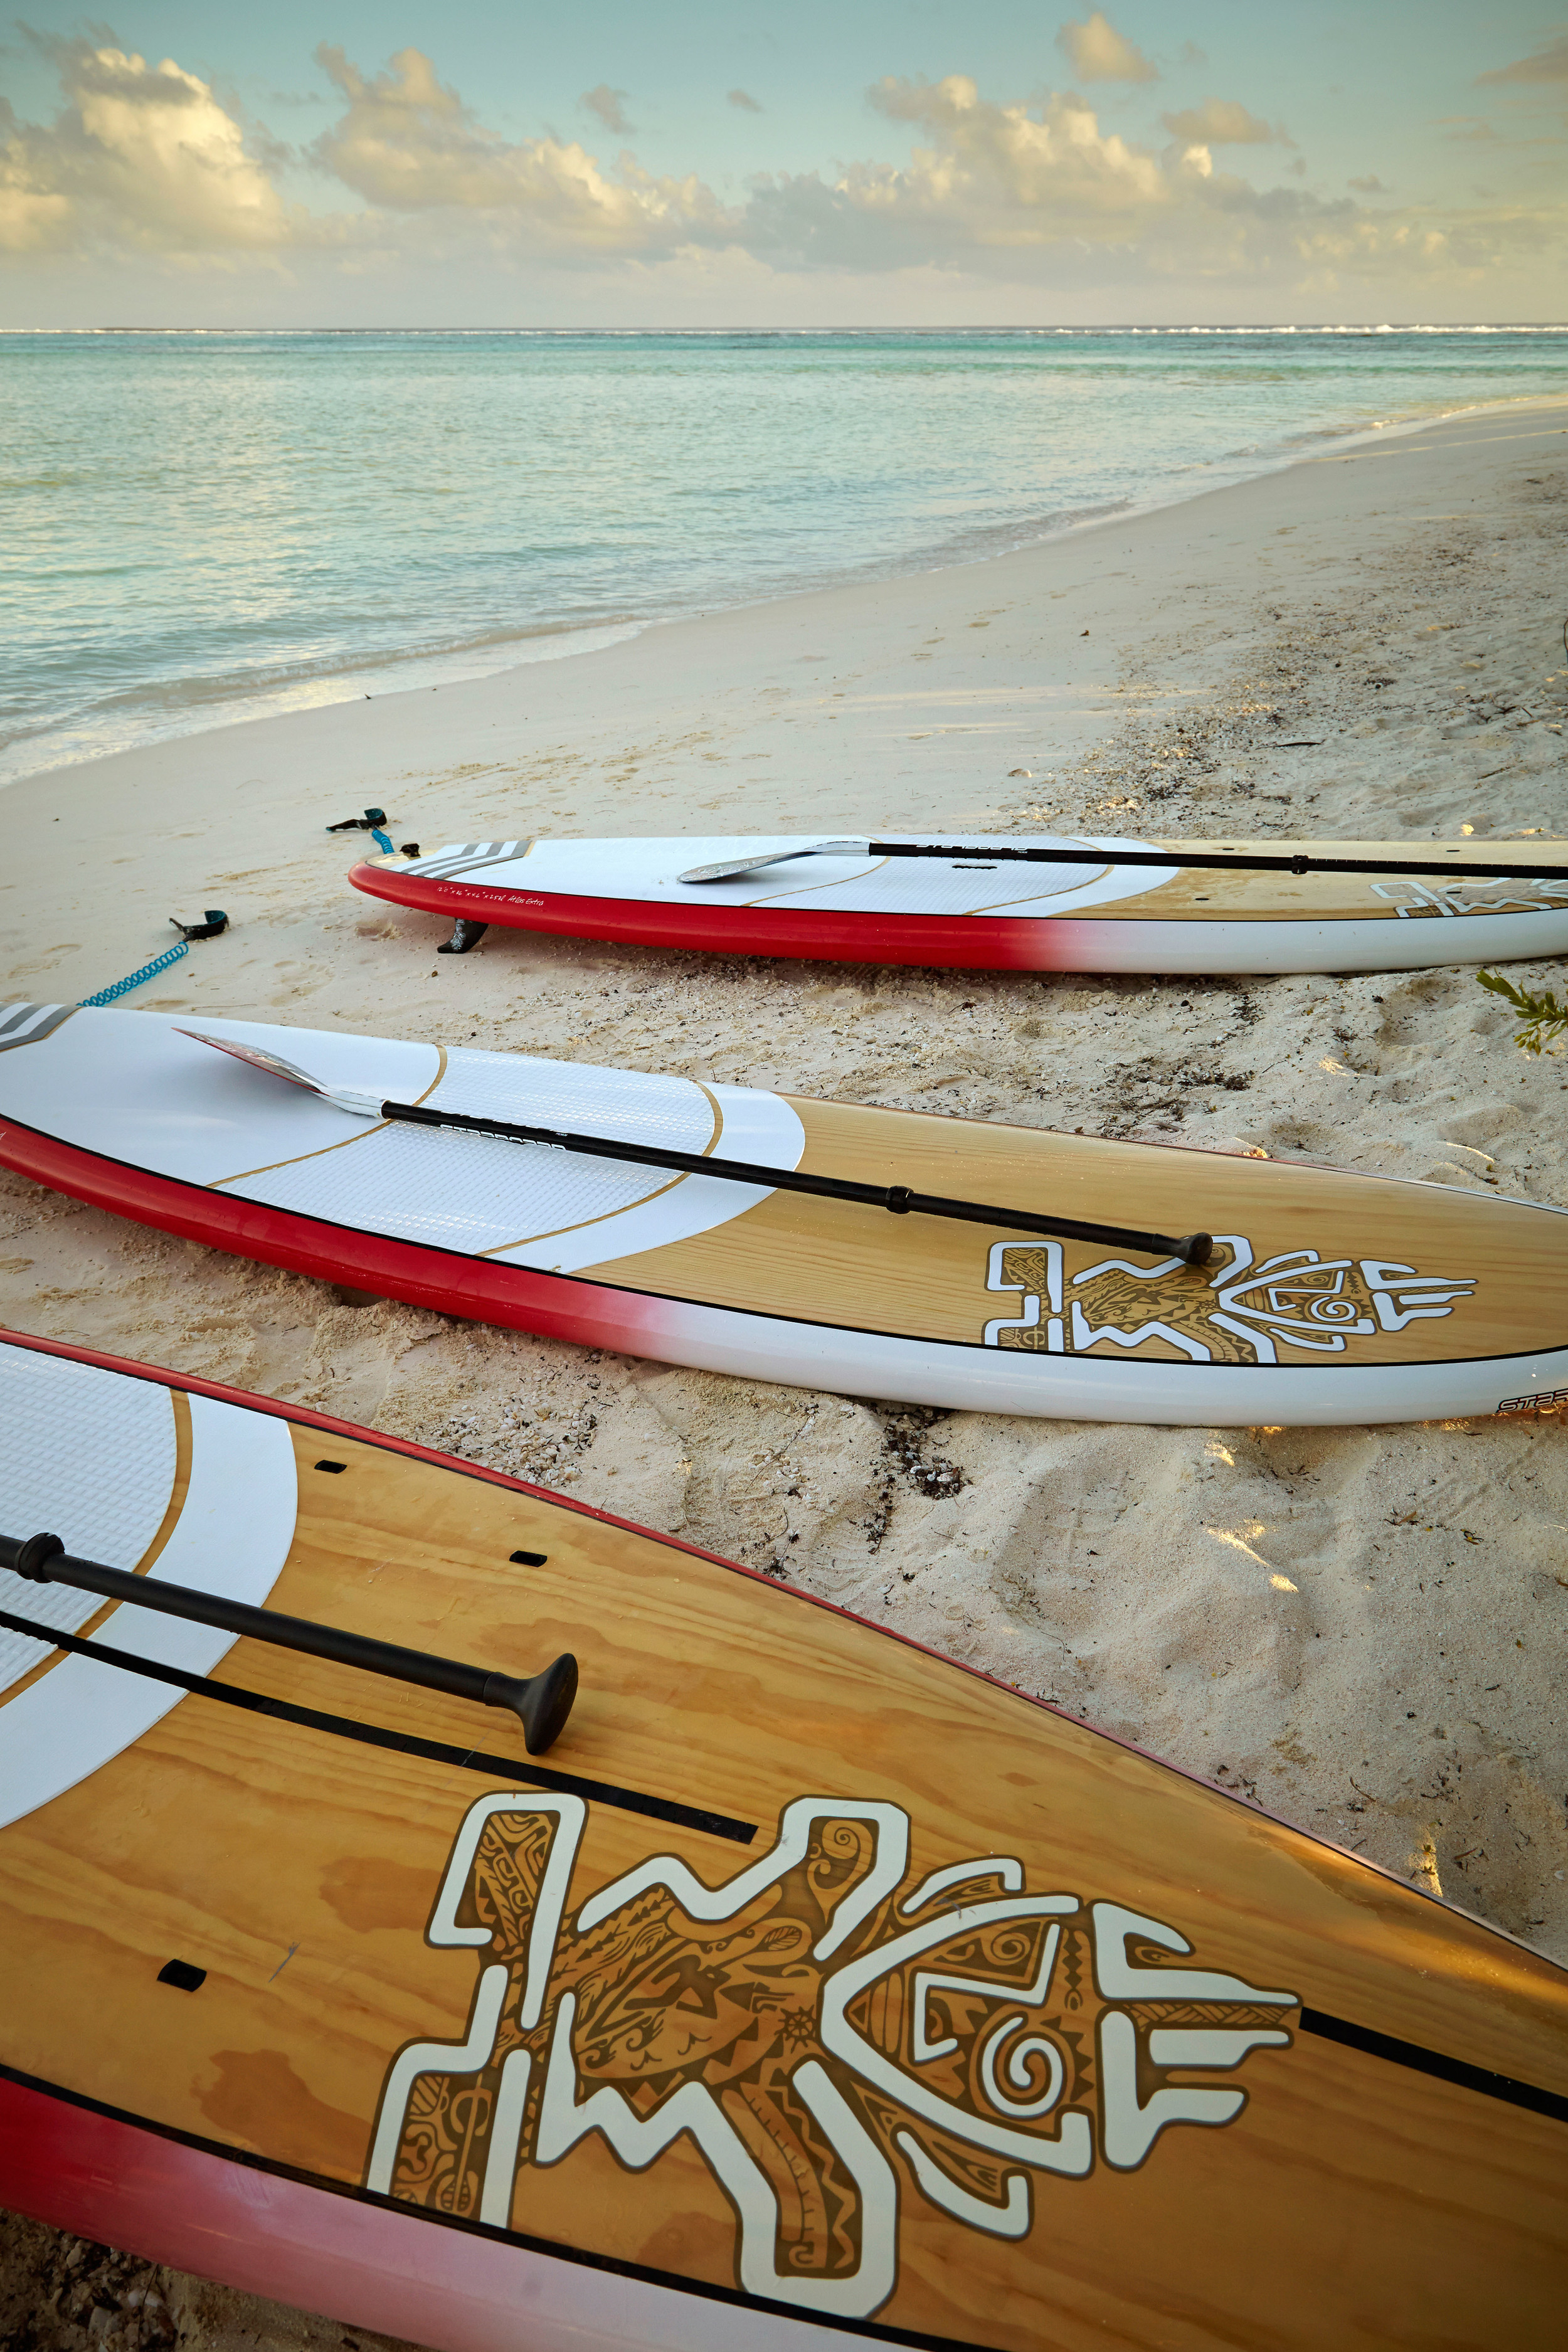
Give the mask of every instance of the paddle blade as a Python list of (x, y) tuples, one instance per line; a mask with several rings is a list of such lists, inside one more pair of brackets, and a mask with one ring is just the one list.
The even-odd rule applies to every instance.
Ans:
[(800, 857), (822, 856), (864, 856), (868, 854), (868, 843), (864, 840), (826, 840), (805, 847), (756, 855), (695, 867), (683, 872), (676, 877), (683, 884), (710, 883), (740, 877)]
[(179, 1034), (235, 1057), (269, 1075), (302, 1088), (344, 1110), (358, 1116), (379, 1118), (383, 1113), (380, 1100), (357, 1090), (342, 1090), (327, 1087), (295, 1065), (264, 1048), (179, 1027)]

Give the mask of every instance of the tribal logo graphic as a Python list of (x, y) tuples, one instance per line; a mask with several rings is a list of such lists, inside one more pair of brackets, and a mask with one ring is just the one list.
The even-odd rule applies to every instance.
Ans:
[[(1447, 881), (1429, 885), (1409, 877), (1371, 884), (1372, 892), (1392, 906), (1400, 919), (1458, 918), (1496, 913), (1562, 911), (1563, 899), (1568, 896), (1568, 881), (1535, 877), (1519, 887), (1500, 877), (1463, 877), (1457, 874)], [(1479, 898), (1470, 895), (1478, 892), (1491, 894)]]
[(696, 2145), (735, 2212), (735, 2283), (745, 2292), (826, 2315), (867, 2318), (898, 2284), (900, 2231), (928, 2208), (1003, 2240), (1026, 2237), (1046, 2183), (1139, 2167), (1171, 2126), (1227, 2126), (1247, 2105), (1233, 2072), (1253, 2049), (1289, 2047), (1298, 1996), (1183, 1962), (1188, 1941), (1163, 1921), (1069, 1892), (1030, 1893), (1017, 1858), (987, 1856), (939, 1868), (908, 1887), (910, 1820), (893, 1804), (800, 1797), (784, 1809), (773, 1850), (715, 1889), (670, 1854), (650, 1858), (568, 1907), (587, 1808), (580, 1798), (523, 1792), (489, 1795), (470, 1809), (458, 1833), (427, 1933), (433, 1946), (472, 1948), (481, 1966), (464, 2043), (414, 2042), (398, 2053), (386, 2080), (365, 2178), (372, 2190), (505, 2228), (531, 2168), (553, 2166), (595, 2134), (626, 2170), (642, 2172), (684, 2134)]
[(1079, 1354), (1101, 1345), (1131, 1351), (1158, 1341), (1194, 1362), (1279, 1363), (1281, 1349), (1300, 1350), (1308, 1358), (1343, 1354), (1349, 1341), (1400, 1331), (1415, 1321), (1445, 1318), (1476, 1289), (1475, 1278), (1426, 1277), (1406, 1264), (1379, 1259), (1324, 1258), (1314, 1249), (1291, 1250), (1258, 1262), (1247, 1236), (1233, 1234), (1214, 1237), (1230, 1257), (1218, 1270), (1195, 1272), (1173, 1257), (1142, 1268), (1121, 1257), (1107, 1258), (1066, 1279), (1060, 1243), (997, 1243), (989, 1251), (987, 1288), (1017, 1297), (1017, 1310), (984, 1324), (985, 1346)]

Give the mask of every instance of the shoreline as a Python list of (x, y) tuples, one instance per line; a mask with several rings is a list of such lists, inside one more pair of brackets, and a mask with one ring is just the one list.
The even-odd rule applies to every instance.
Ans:
[[(732, 614), (760, 613), (808, 597), (984, 566), (1088, 532), (1119, 526), (1310, 463), (1323, 446), (1344, 451), (1408, 437), (1464, 418), (1504, 415), (1553, 402), (1552, 395), (1523, 394), (1359, 424), (1331, 424), (1301, 430), (1268, 447), (1244, 446), (1217, 458), (1189, 461), (1180, 471), (1217, 478), (1164, 487), (1079, 513), (1055, 514), (1039, 525), (987, 525), (983, 547), (959, 536), (902, 556), (864, 555), (824, 578), (756, 595), (592, 621), (543, 620), (510, 633), (490, 634), (461, 646), (370, 652), (293, 679), (282, 677), (250, 691), (187, 679), (180, 715), (164, 725), (141, 721), (125, 741), (86, 751), (69, 742), (75, 722), (62, 721), (0, 749), (0, 793), (34, 778), (244, 727), (400, 693), (461, 689), (544, 663), (582, 658), (660, 628), (685, 626)], [(59, 755), (24, 768), (13, 762), (50, 743), (59, 745)], [(1211, 333), (1233, 330), (1135, 330), (1129, 333)]]

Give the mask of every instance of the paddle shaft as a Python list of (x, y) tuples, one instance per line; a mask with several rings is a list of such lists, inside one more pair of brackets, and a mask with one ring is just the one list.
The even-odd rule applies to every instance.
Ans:
[[(1446, 866), (1441, 860), (1363, 859), (1300, 854), (1281, 855), (1081, 848), (1052, 845), (1037, 847), (1019, 845), (969, 847), (869, 840), (865, 853), (871, 856), (974, 860), (984, 864), (1010, 861), (1126, 866), (1149, 866), (1290, 873), (1299, 877), (1313, 872), (1421, 877), (1447, 872), (1487, 879), (1568, 879), (1568, 866), (1512, 861), (1507, 864), (1479, 863), (1467, 859), (1462, 866)], [(788, 862), (788, 856), (824, 854), (808, 849), (787, 854), (775, 862)]]
[(569, 1654), (556, 1661), (540, 1675), (525, 1680), (396, 1645), (377, 1639), (66, 1555), (58, 1537), (39, 1534), (26, 1539), (0, 1537), (0, 1564), (29, 1582), (58, 1583), (221, 1630), (514, 1713), (522, 1724), (529, 1753), (543, 1752), (563, 1727), (575, 1693), (578, 1669)]
[(591, 1156), (880, 1208), (898, 1214), (915, 1213), (1174, 1256), (1199, 1266), (1212, 1255), (1212, 1235), (1198, 1233), (1175, 1239), (1163, 1234), (917, 1192), (903, 1185), (882, 1186), (732, 1160), (446, 1111), (423, 1105), (384, 1101), (380, 1108), (386, 1120), (481, 1133), (517, 1142), (538, 1143)]

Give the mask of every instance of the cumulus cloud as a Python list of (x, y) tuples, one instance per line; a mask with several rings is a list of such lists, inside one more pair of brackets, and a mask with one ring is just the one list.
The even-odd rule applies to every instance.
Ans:
[(1536, 53), (1501, 68), (1485, 73), (1478, 78), (1479, 84), (1534, 84), (1568, 81), (1568, 34), (1564, 34)]
[(847, 167), (832, 185), (812, 173), (755, 186), (747, 210), (745, 238), (751, 250), (799, 264), (871, 268), (995, 255), (1070, 243), (1076, 249), (1127, 243), (1168, 205), (1186, 166), (1169, 172), (1152, 155), (1101, 130), (1083, 99), (1058, 94), (1034, 109), (986, 100), (970, 77), (953, 74), (934, 84), (889, 77), (868, 92), (871, 103), (888, 120), (913, 127), (918, 138), (908, 167), (865, 163)]
[(1207, 145), (1279, 143), (1289, 147), (1295, 145), (1282, 127), (1272, 127), (1237, 101), (1207, 97), (1199, 106), (1163, 114), (1161, 119), (1173, 136), (1188, 142)]
[(609, 131), (616, 134), (629, 134), (634, 127), (626, 116), (623, 104), (630, 93), (602, 83), (593, 89), (583, 93), (579, 102), (586, 110), (594, 113)]
[(759, 115), (764, 110), (757, 100), (742, 89), (734, 87), (727, 94), (727, 104), (737, 109)]
[(190, 252), (276, 247), (290, 235), (289, 218), (264, 168), (247, 150), (244, 130), (204, 81), (169, 58), (155, 66), (103, 40), (42, 40), (59, 74), (65, 105), (51, 125), (25, 123), (0, 100), (0, 246), (16, 252), (96, 240)]
[(1085, 83), (1099, 80), (1138, 84), (1158, 79), (1158, 70), (1142, 52), (1113, 27), (1103, 12), (1096, 9), (1084, 23), (1068, 22), (1059, 28), (1056, 44), (1068, 58), (1078, 78)]
[[(363, 71), (338, 47), (317, 52), (334, 90), (324, 130), (304, 160), (359, 196), (363, 209), (331, 211), (285, 205), (275, 183), (300, 162), (235, 115), (199, 77), (169, 59), (154, 66), (98, 32), (77, 41), (43, 43), (61, 76), (63, 108), (50, 124), (22, 121), (0, 101), (0, 246), (16, 254), (116, 250), (163, 253), (185, 268), (194, 256), (266, 257), (315, 247), (321, 270), (374, 268), (384, 285), (414, 284), (418, 268), (507, 266), (606, 270), (622, 264), (626, 287), (741, 282), (763, 296), (780, 272), (861, 273), (868, 287), (904, 271), (929, 311), (945, 284), (1089, 291), (1096, 300), (1205, 309), (1205, 294), (1240, 315), (1326, 296), (1340, 283), (1414, 290), (1422, 282), (1494, 286), (1497, 269), (1568, 243), (1568, 207), (1558, 201), (1394, 208), (1372, 174), (1331, 202), (1296, 184), (1258, 185), (1216, 159), (1237, 148), (1261, 165), (1287, 136), (1234, 101), (1212, 99), (1163, 118), (1173, 142), (1158, 152), (1103, 128), (1090, 102), (1069, 90), (1016, 101), (988, 97), (963, 73), (934, 82), (887, 78), (868, 93), (873, 109), (903, 133), (907, 158), (755, 180), (743, 201), (727, 208), (698, 177), (655, 177), (624, 152), (613, 166), (557, 133), (511, 140), (490, 129), (420, 50), (405, 48), (379, 71)], [(1079, 75), (1148, 79), (1154, 71), (1098, 13), (1063, 33), (1079, 37)], [(624, 92), (605, 86), (584, 97), (607, 128), (610, 105), (624, 126)], [(761, 113), (750, 93), (734, 90), (729, 103)]]
[(315, 54), (347, 104), (344, 115), (312, 144), (311, 157), (374, 205), (403, 213), (450, 208), (492, 213), (525, 233), (532, 250), (630, 255), (722, 236), (727, 215), (698, 178), (654, 178), (626, 156), (612, 175), (581, 144), (548, 135), (510, 142), (486, 130), (455, 91), (439, 82), (430, 58), (411, 47), (394, 55), (387, 71), (367, 77), (336, 47), (323, 43)]
[(1436, 278), (1480, 283), (1510, 256), (1564, 240), (1562, 206), (1508, 216), (1370, 209), (1351, 195), (1327, 200), (1300, 186), (1259, 186), (1218, 166), (1207, 142), (1177, 143), (1159, 156), (1103, 129), (1085, 99), (1065, 92), (1023, 105), (990, 100), (967, 75), (933, 83), (887, 79), (868, 94), (879, 113), (914, 132), (908, 164), (860, 163), (843, 168), (833, 181), (810, 173), (755, 184), (738, 235), (750, 252), (779, 268), (822, 270), (950, 269), (1011, 284), (1091, 290), (1100, 299), (1110, 286), (1127, 287), (1129, 301), (1178, 284), (1203, 316), (1205, 288), (1228, 289), (1218, 299), (1327, 299), (1342, 282), (1414, 285)]

